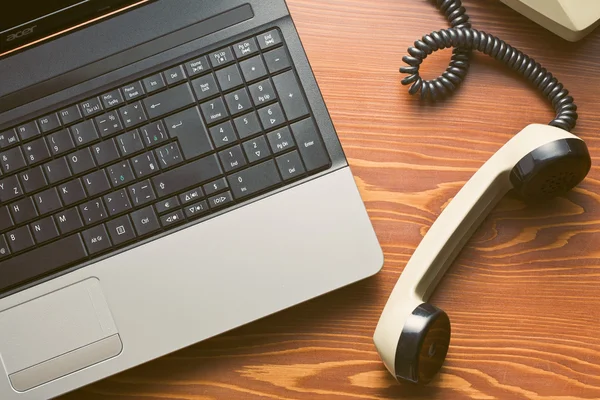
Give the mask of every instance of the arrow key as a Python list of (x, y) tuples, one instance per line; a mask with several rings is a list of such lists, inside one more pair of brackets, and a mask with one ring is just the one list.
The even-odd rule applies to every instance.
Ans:
[(201, 187), (198, 188), (193, 190), (187, 191), (187, 192), (180, 195), (179, 197), (181, 204), (188, 204), (197, 201), (201, 198), (204, 197), (204, 194)]
[(177, 210), (165, 215), (164, 215), (160, 217), (161, 223), (163, 227), (168, 227), (179, 223), (184, 222), (184, 215), (182, 211), (181, 210)]
[(260, 136), (255, 139), (243, 143), (244, 150), (249, 162), (252, 163), (261, 160), (270, 156), (270, 153), (268, 145), (264, 136)]
[(185, 209), (185, 213), (188, 218), (194, 218), (202, 215), (207, 213), (209, 210), (208, 204), (206, 201), (202, 201), (202, 202), (187, 206)]
[(281, 107), (282, 106), (278, 103), (273, 104), (273, 105), (263, 108), (258, 111), (263, 127), (267, 130), (284, 124), (286, 120)]

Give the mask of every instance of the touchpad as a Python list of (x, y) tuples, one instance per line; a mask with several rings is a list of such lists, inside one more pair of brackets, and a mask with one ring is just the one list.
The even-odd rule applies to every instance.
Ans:
[(22, 392), (116, 356), (122, 351), (122, 343), (98, 280), (94, 278), (73, 285), (22, 304), (0, 313), (0, 356), (14, 389)]

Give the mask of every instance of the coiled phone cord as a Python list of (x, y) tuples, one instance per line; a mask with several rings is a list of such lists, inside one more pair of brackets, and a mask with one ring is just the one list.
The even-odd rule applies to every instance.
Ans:
[[(502, 40), (492, 35), (472, 28), (466, 11), (462, 4), (461, 0), (431, 0), (436, 2), (439, 9), (444, 13), (451, 24), (451, 28), (433, 32), (416, 41), (408, 50), (409, 55), (403, 57), (403, 61), (409, 66), (400, 67), (400, 73), (410, 74), (401, 81), (403, 85), (412, 84), (408, 91), (412, 96), (420, 91), (422, 99), (435, 102), (451, 95), (464, 80), (468, 72), (470, 64), (470, 57), (472, 50), (477, 50), (502, 62), (522, 75), (543, 93), (551, 102), (556, 112), (556, 117), (548, 124), (569, 131), (575, 127), (577, 118), (577, 107), (574, 103), (574, 99), (559, 81), (548, 71), (537, 62), (519, 50), (514, 48)], [(440, 76), (432, 80), (424, 80), (419, 74), (419, 67), (429, 54), (445, 48), (453, 48), (453, 53), (451, 61), (445, 72)]]

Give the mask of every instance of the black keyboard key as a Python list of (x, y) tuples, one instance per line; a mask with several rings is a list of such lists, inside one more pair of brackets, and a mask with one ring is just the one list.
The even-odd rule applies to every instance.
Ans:
[(23, 172), (18, 175), (20, 179), (22, 187), (26, 193), (30, 193), (40, 189), (47, 185), (47, 181), (46, 180), (41, 165), (32, 169)]
[(242, 139), (250, 137), (262, 132), (262, 128), (259, 121), (258, 116), (255, 111), (251, 113), (244, 115), (233, 120), (240, 138)]
[(42, 133), (46, 133), (54, 130), (59, 128), (61, 126), (61, 122), (60, 122), (57, 114), (55, 113), (50, 114), (37, 120), (39, 126)]
[(209, 73), (196, 79), (192, 81), (192, 85), (194, 92), (196, 96), (199, 101), (203, 101), (211, 97), (212, 97), (220, 92), (213, 74)]
[(281, 103), (287, 116), (290, 121), (303, 117), (309, 114), (308, 105), (300, 88), (299, 83), (293, 71), (289, 71), (272, 78)]
[(168, 227), (179, 223), (184, 222), (184, 215), (182, 211), (180, 210), (176, 210), (164, 215), (160, 217), (161, 225), (164, 227)]
[(222, 91), (227, 91), (242, 85), (244, 84), (242, 77), (237, 65), (234, 64), (228, 67), (219, 70), (215, 73), (220, 86)]
[(73, 136), (74, 141), (77, 146), (84, 146), (100, 138), (92, 120), (87, 120), (82, 122), (71, 127), (70, 130)]
[(158, 121), (140, 128), (140, 130), (143, 136), (143, 140), (148, 148), (149, 147), (156, 145), (168, 140), (169, 138), (164, 125), (162, 121)]
[(276, 161), (282, 176), (284, 180), (290, 180), (298, 177), (304, 174), (305, 170), (299, 155), (297, 151), (294, 151), (277, 157)]
[(35, 240), (38, 244), (43, 243), (56, 238), (60, 235), (52, 217), (48, 217), (30, 224), (30, 228), (33, 233)]
[(8, 207), (5, 206), (0, 208), (0, 231), (4, 231), (14, 226)]
[(177, 143), (170, 143), (155, 150), (156, 157), (161, 168), (168, 168), (183, 162), (183, 159), (179, 150)]
[(213, 68), (216, 68), (227, 64), (230, 62), (234, 61), (234, 57), (231, 47), (225, 48), (212, 53), (209, 57)]
[(246, 82), (251, 82), (263, 78), (268, 75), (266, 67), (262, 58), (260, 55), (258, 55), (251, 58), (240, 63), (240, 67), (245, 78)]
[(165, 87), (166, 85), (165, 81), (160, 73), (159, 73), (152, 76), (146, 78), (142, 80), (146, 93), (150, 94), (151, 93), (161, 89)]
[(51, 188), (44, 191), (33, 196), (34, 200), (36, 204), (40, 215), (43, 215), (54, 212), (62, 208), (62, 204), (59, 196), (57, 192), (56, 188)]
[(210, 128), (210, 133), (214, 143), (217, 148), (221, 148), (230, 145), (236, 141), (237, 137), (235, 131), (231, 122), (228, 121), (214, 127)]
[(213, 154), (203, 158), (186, 164), (174, 169), (161, 174), (152, 178), (152, 182), (159, 198), (166, 197), (189, 188), (214, 179), (222, 174), (222, 169), (216, 155)]
[(262, 160), (270, 156), (269, 147), (264, 136), (260, 136), (257, 138), (243, 143), (243, 148), (249, 163), (254, 163), (258, 161)]
[[(199, 111), (198, 107), (194, 107), (171, 116), (165, 119), (165, 123), (167, 127), (170, 137), (177, 138), (182, 149), (185, 158), (190, 159), (213, 151), (213, 146), (209, 138), (207, 130)], [(154, 143), (160, 143), (160, 141)]]
[(112, 246), (104, 225), (102, 224), (82, 232), (82, 237), (86, 247), (88, 251), (91, 255), (104, 251), (108, 249)]
[(263, 127), (267, 130), (281, 125), (285, 123), (286, 121), (284, 114), (278, 102), (274, 104), (261, 109), (258, 111)]
[(18, 133), (21, 140), (27, 140), (32, 138), (41, 134), (41, 132), (38, 127), (35, 121), (31, 121), (16, 128), (17, 133)]
[(180, 203), (177, 197), (172, 197), (154, 204), (158, 213), (161, 214), (168, 212), (175, 208), (179, 207)]
[(10, 254), (11, 253), (8, 244), (4, 235), (0, 235), (0, 260), (7, 258)]
[(258, 52), (258, 46), (256, 41), (253, 37), (249, 39), (238, 43), (233, 46), (235, 54), (238, 59), (241, 58), (252, 55)]
[(87, 197), (83, 185), (79, 179), (75, 179), (75, 180), (64, 183), (58, 186), (58, 190), (64, 205), (68, 206), (83, 200)]
[(160, 225), (157, 217), (152, 207), (153, 206), (149, 206), (134, 212), (130, 215), (134, 226), (138, 236), (143, 236), (160, 230)]
[(281, 179), (274, 161), (272, 159), (265, 162), (228, 176), (228, 181), (232, 191), (236, 199), (240, 199), (271, 188), (277, 185), (281, 182)]
[(112, 165), (106, 168), (107, 171), (112, 184), (115, 188), (129, 183), (135, 180), (135, 178), (128, 161), (124, 161)]
[(17, 175), (12, 175), (0, 181), (0, 202), (4, 203), (11, 200), (21, 196), (23, 194), (23, 190), (19, 182)]
[(0, 155), (0, 160), (3, 172), (7, 174), (16, 171), (25, 167), (26, 166), (26, 162), (21, 150), (19, 146), (11, 149), (3, 151)]
[(202, 56), (192, 61), (186, 62), (184, 65), (188, 76), (192, 77), (210, 71), (210, 67), (206, 56)]
[(144, 95), (144, 92), (142, 86), (140, 82), (135, 82), (130, 84), (129, 84), (122, 87), (121, 89), (124, 94), (125, 99), (126, 101), (130, 101), (140, 97)]
[(136, 183), (128, 187), (130, 197), (135, 208), (147, 204), (157, 199), (149, 179), (141, 182)]
[(310, 172), (317, 169), (330, 165), (330, 159), (319, 134), (316, 126), (313, 120), (309, 118), (296, 123), (291, 126), (292, 131), (299, 150), (307, 170)]
[(220, 158), (225, 171), (225, 172), (229, 172), (240, 168), (246, 165), (247, 163), (240, 145), (237, 145), (233, 147), (223, 151), (218, 154)]
[(124, 101), (124, 100), (119, 89), (116, 89), (112, 91), (101, 95), (101, 99), (105, 109), (109, 109), (120, 105), (125, 102)]
[(110, 236), (112, 243), (116, 246), (134, 240), (136, 237), (133, 227), (129, 218), (129, 216), (125, 215), (110, 221), (106, 223), (106, 228)]
[(36, 164), (48, 160), (51, 156), (47, 146), (44, 138), (40, 138), (28, 143), (21, 146), (25, 157), (30, 166), (31, 165)]
[(11, 258), (0, 263), (0, 292), (11, 287), (17, 285), (80, 261), (87, 257), (87, 253), (79, 235), (73, 235), (51, 243), (15, 257)]
[(55, 221), (62, 235), (64, 235), (84, 227), (83, 221), (82, 221), (78, 211), (77, 206), (72, 208), (68, 209), (54, 215)]
[(184, 207), (184, 211), (187, 218), (194, 218), (200, 216), (209, 212), (209, 207), (207, 201), (204, 201), (197, 203)]
[(61, 155), (75, 148), (75, 145), (72, 139), (71, 135), (67, 129), (63, 129), (46, 137), (47, 143), (50, 150), (54, 156)]
[(230, 191), (216, 195), (208, 199), (208, 205), (209, 203), (211, 209), (214, 209), (223, 207), (233, 202), (233, 199)]
[(280, 129), (272, 132), (267, 135), (271, 148), (274, 154), (278, 154), (279, 153), (295, 147), (295, 144), (291, 133), (288, 127), (284, 127)]
[(274, 74), (292, 66), (285, 48), (282, 47), (277, 49), (264, 53), (264, 58), (266, 62), (268, 69), (271, 74)]
[(197, 189), (190, 190), (180, 195), (179, 194), (180, 203), (184, 205), (192, 202), (196, 202), (201, 199), (204, 195), (202, 189), (203, 188), (195, 188)]
[(90, 148), (86, 148), (78, 151), (67, 156), (71, 169), (74, 175), (77, 175), (88, 171), (96, 167)]
[[(33, 247), (35, 243), (28, 226), (25, 226), (9, 232), (6, 235), (7, 240), (13, 254), (14, 253)], [(43, 263), (47, 260), (39, 260)], [(53, 255), (49, 255), (50, 259)], [(25, 264), (26, 268), (28, 266)], [(0, 267), (2, 267), (1, 263)]]
[(131, 159), (131, 164), (133, 168), (135, 174), (138, 179), (151, 175), (159, 171), (159, 165), (154, 156), (153, 152), (147, 152)]
[(138, 129), (125, 133), (121, 135), (116, 138), (116, 142), (122, 155), (127, 156), (140, 151), (144, 149), (144, 145)]
[(79, 206), (79, 210), (81, 214), (83, 220), (86, 225), (92, 225), (96, 223), (100, 222), (108, 218), (108, 214), (104, 206), (102, 199), (99, 198), (85, 203)]
[(13, 220), (17, 225), (35, 219), (38, 215), (32, 198), (28, 197), (15, 202), (8, 206), (11, 212)]
[(59, 116), (61, 120), (63, 125), (69, 125), (78, 121), (82, 118), (82, 114), (80, 110), (78, 105), (73, 105), (69, 107), (60, 111)]
[(229, 188), (228, 182), (225, 178), (221, 178), (217, 180), (204, 185), (203, 189), (206, 195), (209, 196)]
[(273, 87), (270, 80), (269, 79), (259, 82), (250, 86), (249, 87), (252, 99), (255, 105), (258, 106), (265, 104), (277, 99), (277, 96)]
[(143, 100), (145, 106), (148, 114), (151, 119), (159, 117), (194, 104), (195, 102), (190, 86), (186, 83), (157, 94)]
[(231, 115), (236, 115), (247, 111), (252, 109), (252, 104), (249, 96), (245, 88), (243, 88), (231, 93), (226, 95), (225, 99), (230, 111)]
[(126, 128), (130, 128), (136, 125), (147, 121), (146, 115), (140, 102), (136, 102), (122, 107), (118, 110), (121, 117)]
[(49, 162), (44, 164), (43, 168), (49, 183), (53, 184), (68, 178), (72, 176), (67, 162), (66, 157), (62, 157)]
[(0, 148), (5, 148), (19, 142), (19, 139), (17, 135), (15, 130), (8, 130), (1, 133), (0, 134)]
[(120, 155), (117, 149), (117, 147), (113, 139), (109, 139), (92, 146), (91, 148), (95, 158), (97, 165), (102, 166), (109, 164), (120, 158)]
[(103, 198), (109, 213), (111, 217), (112, 216), (126, 212), (133, 209), (125, 188), (120, 190), (106, 195)]
[(84, 117), (88, 117), (99, 114), (103, 111), (103, 108), (100, 99), (98, 97), (82, 102), (80, 105)]
[(99, 130), (102, 137), (107, 137), (115, 134), (122, 131), (123, 127), (120, 120), (116, 110), (97, 117), (95, 119), (97, 125)]
[(277, 30), (273, 30), (266, 33), (262, 34), (257, 37), (259, 44), (260, 48), (264, 50), (270, 48), (274, 47), (282, 43), (281, 36)]
[(171, 68), (163, 72), (164, 76), (165, 76), (166, 82), (168, 85), (172, 85), (178, 83), (186, 79), (182, 66), (177, 66), (172, 68)]
[(82, 178), (83, 182), (89, 197), (92, 197), (110, 190), (111, 186), (104, 170), (99, 170), (91, 173), (87, 175)]
[(201, 107), (204, 117), (208, 124), (212, 124), (220, 122), (225, 119), (229, 117), (225, 104), (222, 98), (221, 97), (202, 104)]

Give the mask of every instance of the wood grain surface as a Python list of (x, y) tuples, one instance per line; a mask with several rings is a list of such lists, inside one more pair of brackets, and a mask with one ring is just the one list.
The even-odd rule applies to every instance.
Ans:
[[(586, 139), (595, 163), (587, 180), (567, 196), (542, 205), (526, 205), (510, 193), (483, 223), (439, 286), (431, 302), (449, 313), (453, 326), (453, 337), (447, 361), (438, 378), (426, 388), (397, 385), (381, 364), (371, 337), (388, 295), (418, 243), (444, 207), (466, 181), (503, 143), (529, 123), (547, 123), (554, 114), (544, 99), (517, 76), (486, 56), (476, 55), (467, 81), (453, 98), (431, 107), (406, 94), (398, 69), (409, 45), (424, 34), (448, 25), (430, 2), (423, 0), (287, 0), (387, 259), (379, 275), (66, 395), (63, 400), (88, 399), (316, 399), (600, 399), (600, 169), (600, 30), (575, 45), (561, 40), (495, 0), (464, 0), (475, 27), (499, 36), (536, 59), (559, 78), (574, 96), (581, 115), (574, 133)], [(442, 73), (450, 56), (447, 50), (431, 57), (422, 68), (427, 78)]]

